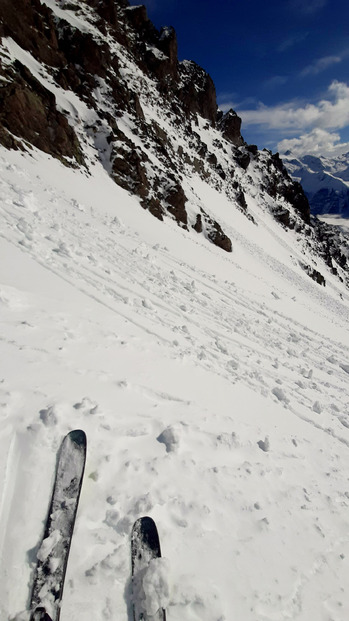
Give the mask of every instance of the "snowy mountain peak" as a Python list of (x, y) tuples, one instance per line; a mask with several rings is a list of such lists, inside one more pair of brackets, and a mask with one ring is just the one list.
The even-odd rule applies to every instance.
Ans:
[(340, 215), (345, 218), (349, 218), (349, 154), (344, 154), (334, 158), (305, 155), (299, 158), (294, 158), (290, 152), (284, 157), (285, 164), (290, 174), (301, 183), (309, 201), (313, 215), (329, 214)]

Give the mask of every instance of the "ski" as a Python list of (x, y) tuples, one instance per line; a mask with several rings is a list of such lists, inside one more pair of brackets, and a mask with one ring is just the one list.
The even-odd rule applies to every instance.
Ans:
[(37, 554), (37, 562), (30, 604), (31, 616), (29, 621), (59, 621), (65, 575), (81, 489), (85, 465), (86, 453), (86, 436), (83, 430), (74, 430), (67, 434), (63, 439), (58, 456), (55, 479), (52, 496), (42, 542)]
[(157, 528), (155, 522), (149, 517), (142, 517), (137, 520), (133, 526), (131, 538), (131, 556), (132, 578), (133, 602), (133, 615), (134, 621), (166, 621), (166, 612), (163, 608), (159, 608), (154, 614), (150, 614), (147, 610), (146, 601), (143, 586), (143, 580), (152, 560), (161, 557), (160, 543)]

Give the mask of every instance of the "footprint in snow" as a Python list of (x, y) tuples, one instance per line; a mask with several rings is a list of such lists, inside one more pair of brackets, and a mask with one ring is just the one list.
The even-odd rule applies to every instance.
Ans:
[(40, 415), (40, 419), (46, 427), (52, 427), (56, 425), (57, 425), (57, 416), (56, 409), (54, 405), (52, 405), (40, 410), (39, 415)]
[(114, 509), (111, 509), (106, 511), (105, 519), (104, 520), (105, 524), (110, 527), (118, 533), (122, 535), (130, 533), (132, 528), (132, 523), (131, 519), (127, 516), (122, 517), (118, 511)]
[(77, 410), (81, 410), (81, 413), (88, 416), (97, 414), (99, 406), (96, 402), (91, 401), (88, 397), (84, 397), (81, 402), (79, 402), (75, 403), (73, 407)]

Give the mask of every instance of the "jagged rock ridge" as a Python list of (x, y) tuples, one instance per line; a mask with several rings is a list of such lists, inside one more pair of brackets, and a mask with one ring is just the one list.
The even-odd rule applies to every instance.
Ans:
[[(211, 77), (193, 61), (178, 62), (176, 33), (172, 26), (157, 30), (149, 20), (144, 6), (130, 7), (127, 0), (87, 0), (83, 3), (49, 0), (44, 5), (38, 0), (17, 0), (15, 7), (11, 0), (3, 0), (0, 30), (1, 41), (0, 142), (8, 148), (30, 148), (31, 144), (70, 165), (90, 167), (94, 163), (87, 146), (94, 146), (95, 157), (100, 159), (116, 183), (139, 197), (142, 206), (160, 220), (166, 216), (174, 218), (181, 228), (200, 234), (228, 252), (232, 251), (232, 243), (220, 224), (205, 209), (190, 180), (197, 177), (227, 195), (233, 208), (240, 210), (254, 223), (248, 207), (249, 196), (258, 194), (261, 209), (271, 213), (281, 226), (292, 230), (325, 259), (343, 280), (347, 266), (347, 252), (342, 241), (334, 254), (328, 255), (328, 242), (311, 221), (309, 205), (301, 186), (291, 179), (278, 155), (245, 143), (240, 133), (241, 121), (233, 110), (223, 114), (217, 107), (215, 88)], [(63, 109), (59, 103), (61, 93), (70, 106)], [(306, 272), (314, 278), (314, 268), (306, 266)]]

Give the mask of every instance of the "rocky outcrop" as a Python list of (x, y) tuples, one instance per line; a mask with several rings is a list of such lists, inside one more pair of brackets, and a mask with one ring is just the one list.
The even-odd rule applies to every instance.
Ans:
[(75, 160), (77, 164), (82, 164), (84, 160), (76, 134), (64, 115), (57, 110), (55, 97), (46, 89), (39, 82), (24, 65), (17, 61), (6, 73), (8, 80), (0, 89), (0, 122), (3, 134), (3, 143), (7, 146), (11, 135), (17, 136), (45, 152), (59, 158), (66, 164), (66, 157)]
[(17, 44), (24, 49), (28, 51), (38, 60), (51, 66), (56, 66), (60, 63), (56, 27), (51, 11), (46, 5), (42, 5), (39, 0), (8, 0), (1, 0), (0, 27), (0, 37), (12, 37)]
[(170, 214), (175, 218), (177, 222), (182, 224), (186, 227), (188, 220), (187, 213), (185, 207), (187, 200), (183, 189), (179, 182), (174, 175), (169, 175), (169, 182), (166, 188), (165, 184), (164, 195), (164, 202), (167, 209)]
[[(310, 224), (310, 208), (308, 200), (300, 184), (292, 180), (285, 167), (278, 153), (273, 154), (269, 151), (264, 151), (268, 154), (266, 162), (269, 175), (266, 180), (266, 190), (270, 196), (276, 199), (280, 198), (286, 200), (293, 207), (304, 223)], [(275, 213), (276, 217), (281, 223), (290, 228), (295, 228), (295, 221), (290, 218), (285, 214), (282, 215), (280, 211), (276, 210)], [(281, 211), (285, 211), (284, 207)]]
[(300, 262), (300, 266), (314, 281), (323, 286), (326, 286), (326, 281), (323, 275), (317, 270), (306, 264), (302, 262)]
[(224, 138), (229, 141), (236, 146), (241, 146), (245, 143), (241, 135), (241, 119), (231, 108), (225, 115), (222, 111), (218, 111), (217, 118), (217, 126), (220, 130)]
[(279, 191), (281, 196), (292, 205), (297, 212), (301, 217), (304, 222), (308, 224), (310, 223), (310, 209), (309, 202), (307, 198), (301, 185), (297, 182), (292, 181), (287, 183), (282, 183), (279, 187)]
[(321, 255), (333, 274), (340, 277), (340, 279), (345, 279), (349, 282), (348, 276), (347, 275), (349, 263), (349, 245), (347, 240), (338, 228), (329, 225), (315, 218), (313, 221), (314, 230), (318, 245), (319, 254)]
[(119, 145), (112, 160), (112, 176), (115, 182), (123, 188), (137, 195), (143, 200), (149, 195), (150, 185), (147, 175), (145, 164), (148, 160), (144, 152), (125, 137), (122, 145)]
[(230, 239), (223, 231), (219, 223), (208, 216), (208, 214), (201, 208), (201, 213), (197, 214), (195, 223), (191, 227), (198, 233), (205, 232), (206, 237), (212, 242), (219, 247), (227, 252), (232, 252), (232, 244)]
[(179, 66), (180, 81), (177, 95), (187, 115), (193, 114), (197, 114), (207, 119), (215, 126), (217, 114), (217, 107), (215, 86), (210, 76), (200, 67), (195, 63), (191, 61), (182, 61)]
[(208, 233), (208, 238), (217, 246), (227, 252), (232, 252), (232, 243), (230, 239), (224, 232), (218, 222), (210, 220), (211, 227)]

